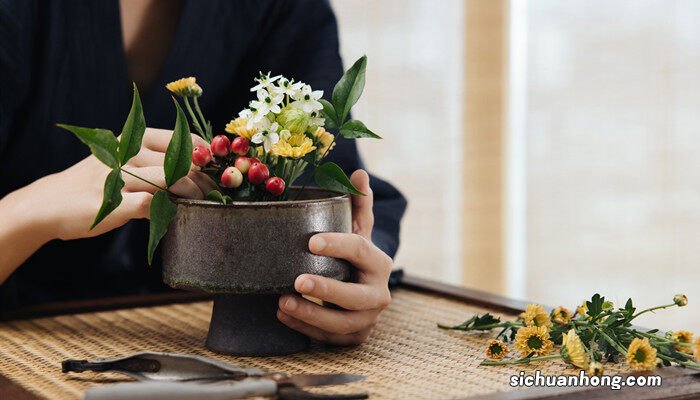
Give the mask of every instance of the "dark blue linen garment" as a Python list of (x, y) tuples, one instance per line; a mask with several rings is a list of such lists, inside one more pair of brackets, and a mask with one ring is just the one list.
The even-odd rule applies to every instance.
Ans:
[[(67, 168), (88, 155), (88, 149), (71, 134), (56, 127), (57, 123), (106, 128), (119, 132), (130, 107), (132, 89), (127, 75), (121, 32), (118, 0), (52, 1), (0, 0), (0, 197), (29, 184), (41, 177)], [(179, 24), (168, 55), (156, 79), (141, 92), (148, 127), (173, 129), (175, 116), (172, 101), (164, 86), (168, 82), (186, 76), (195, 76), (205, 91), (201, 101), (205, 114), (218, 132), (252, 99), (249, 90), (258, 71), (270, 71), (306, 82), (329, 97), (334, 84), (342, 74), (335, 17), (328, 3), (320, 0), (281, 0), (185, 1)], [(96, 238), (49, 242), (21, 266), (0, 289), (0, 308), (54, 301), (144, 293), (166, 290), (161, 281), (158, 255), (154, 267), (146, 266), (147, 221), (133, 221), (121, 228)], [(390, 255), (394, 255), (398, 246), (399, 226), (407, 201), (387, 182), (372, 178), (375, 201), (375, 243)], [(362, 166), (354, 141), (341, 140), (329, 157), (349, 173)]]

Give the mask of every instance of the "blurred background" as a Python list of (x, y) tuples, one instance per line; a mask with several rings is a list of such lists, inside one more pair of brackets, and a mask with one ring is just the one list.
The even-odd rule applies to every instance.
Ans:
[(689, 307), (652, 314), (638, 323), (663, 329), (700, 331), (700, 29), (700, 2), (691, 0), (557, 1), (483, 0), (333, 0), (339, 24), (342, 52), (346, 65), (363, 54), (368, 54), (368, 84), (355, 113), (386, 140), (359, 143), (369, 170), (397, 185), (409, 199), (397, 264), (413, 274), (555, 306), (562, 304), (571, 308), (597, 291), (621, 306), (631, 296), (639, 307), (670, 303), (675, 292), (689, 295)]

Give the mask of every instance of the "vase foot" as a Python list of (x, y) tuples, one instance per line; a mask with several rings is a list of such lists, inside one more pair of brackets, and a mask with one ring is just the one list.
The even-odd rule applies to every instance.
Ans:
[(289, 354), (299, 352), (308, 348), (310, 341), (308, 337), (282, 324), (277, 318), (278, 303), (280, 295), (274, 294), (215, 294), (212, 317), (206, 343), (207, 348), (217, 353), (242, 356), (268, 356)]

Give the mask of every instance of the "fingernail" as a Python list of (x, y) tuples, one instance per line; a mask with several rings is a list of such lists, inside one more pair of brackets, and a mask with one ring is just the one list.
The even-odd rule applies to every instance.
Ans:
[(314, 252), (318, 252), (324, 250), (327, 245), (327, 243), (323, 237), (319, 236), (313, 236), (311, 239), (310, 246), (312, 251)]
[(297, 307), (298, 305), (297, 300), (293, 297), (289, 297), (285, 303), (284, 306), (284, 308), (290, 311), (294, 311)]
[(304, 293), (308, 293), (312, 291), (314, 287), (314, 283), (312, 279), (307, 278), (302, 280), (300, 287), (300, 291)]

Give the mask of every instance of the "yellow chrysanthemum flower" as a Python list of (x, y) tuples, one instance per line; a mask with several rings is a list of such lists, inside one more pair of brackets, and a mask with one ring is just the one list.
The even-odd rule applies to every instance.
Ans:
[(525, 313), (522, 316), (524, 325), (527, 326), (545, 327), (549, 328), (553, 325), (551, 321), (550, 316), (545, 310), (543, 306), (534, 304), (531, 304), (526, 307)]
[(186, 97), (198, 97), (202, 95), (203, 91), (201, 87), (196, 83), (196, 77), (187, 77), (171, 82), (166, 85), (166, 88), (173, 93), (179, 96)]
[(240, 136), (250, 140), (258, 131), (254, 128), (248, 129), (247, 127), (248, 119), (240, 117), (230, 121), (226, 126), (225, 129), (226, 132)]
[(563, 325), (569, 323), (571, 319), (571, 314), (568, 309), (562, 306), (559, 306), (552, 311), (552, 318), (553, 322)]
[[(678, 342), (683, 343), (691, 344), (693, 341), (694, 333), (684, 330), (671, 333), (671, 339)], [(692, 354), (693, 350), (691, 347), (679, 345), (674, 345), (675, 349), (681, 352)]]
[(508, 348), (502, 341), (495, 339), (491, 339), (488, 343), (486, 354), (487, 357), (493, 359), (500, 359), (510, 352)]
[(569, 332), (562, 335), (562, 344), (560, 352), (564, 361), (584, 370), (589, 367), (589, 359), (585, 349), (581, 340), (573, 328)]
[(526, 356), (532, 353), (535, 357), (545, 355), (550, 352), (553, 347), (553, 342), (549, 339), (550, 335), (546, 326), (526, 326), (517, 331), (515, 339), (515, 348), (520, 352), (522, 356)]
[(584, 300), (581, 305), (582, 306), (577, 307), (576, 312), (579, 316), (586, 316), (588, 309), (587, 305), (585, 300)]
[(287, 140), (280, 139), (277, 143), (273, 145), (271, 151), (273, 155), (281, 157), (293, 158), (298, 159), (315, 150), (316, 148), (313, 144), (312, 140), (303, 134), (294, 134)]
[(695, 361), (700, 363), (700, 337), (698, 337), (695, 342), (694, 351)]
[(602, 376), (603, 374), (603, 367), (601, 363), (596, 361), (594, 361), (589, 364), (589, 366), (586, 371), (589, 376)]
[(321, 159), (325, 155), (327, 155), (335, 146), (334, 135), (328, 132), (322, 127), (318, 127), (313, 133), (313, 135), (319, 147), (317, 153), (317, 159)]
[(650, 345), (648, 338), (642, 339), (638, 338), (633, 339), (628, 348), (626, 358), (628, 363), (633, 370), (652, 370), (656, 367), (657, 361), (657, 350)]

